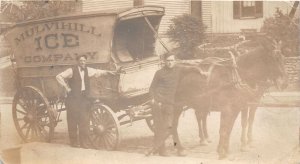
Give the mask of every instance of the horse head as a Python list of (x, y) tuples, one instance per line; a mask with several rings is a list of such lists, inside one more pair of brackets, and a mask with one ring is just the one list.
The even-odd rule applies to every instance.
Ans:
[(241, 76), (247, 81), (251, 84), (257, 84), (261, 82), (270, 82), (274, 84), (280, 91), (286, 88), (288, 84), (288, 77), (285, 71), (284, 64), (284, 57), (282, 53), (282, 41), (271, 40), (268, 38), (263, 38), (256, 41), (261, 45), (252, 50), (245, 53), (238, 58), (238, 63), (240, 70)]
[(274, 38), (272, 41), (272, 49), (270, 55), (269, 53), (270, 58), (269, 67), (270, 74), (270, 78), (274, 83), (276, 87), (280, 90), (284, 90), (288, 85), (288, 78), (287, 74), (285, 70), (284, 63), (285, 58), (282, 53), (282, 41), (276, 41)]

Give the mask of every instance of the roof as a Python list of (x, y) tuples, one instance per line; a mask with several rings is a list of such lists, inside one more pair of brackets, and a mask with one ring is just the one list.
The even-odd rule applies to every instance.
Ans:
[(96, 11), (90, 12), (86, 12), (74, 13), (60, 16), (44, 18), (42, 19), (33, 20), (21, 22), (16, 23), (16, 26), (20, 26), (30, 24), (32, 24), (44, 22), (61, 20), (72, 19), (80, 17), (80, 18), (87, 17), (94, 17), (110, 15), (116, 15), (117, 18), (121, 20), (130, 19), (138, 17), (149, 16), (155, 16), (155, 15), (159, 16), (163, 16), (164, 14), (164, 7), (158, 6), (142, 6), (140, 7), (122, 8), (107, 10)]

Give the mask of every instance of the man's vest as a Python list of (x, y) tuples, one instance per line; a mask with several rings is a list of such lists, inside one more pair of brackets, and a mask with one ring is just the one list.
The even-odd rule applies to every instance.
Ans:
[[(69, 85), (71, 89), (70, 95), (76, 97), (82, 96), (80, 95), (82, 94), (81, 87), (82, 81), (79, 71), (78, 66), (76, 66), (72, 68), (73, 74), (72, 78), (69, 81)], [(85, 67), (84, 70), (84, 79), (85, 89), (84, 94), (87, 95), (89, 94), (90, 88), (90, 82), (89, 80), (87, 67)]]

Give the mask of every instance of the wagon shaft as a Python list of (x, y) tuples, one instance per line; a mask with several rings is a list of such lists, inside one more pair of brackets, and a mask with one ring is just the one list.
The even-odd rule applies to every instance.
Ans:
[(132, 120), (140, 118), (146, 118), (150, 116), (151, 116), (151, 109), (150, 105), (141, 105), (139, 106), (134, 106), (126, 110), (128, 115)]

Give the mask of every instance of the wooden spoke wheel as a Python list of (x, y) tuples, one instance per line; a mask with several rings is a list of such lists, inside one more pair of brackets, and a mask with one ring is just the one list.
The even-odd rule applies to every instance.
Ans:
[(48, 100), (44, 96), (39, 90), (34, 87), (26, 86), (19, 89), (14, 97), (12, 107), (12, 113), (15, 126), (20, 136), (24, 142), (43, 141), (50, 142), (53, 136), (54, 130), (54, 122), (55, 118), (54, 118), (52, 109), (50, 108)]
[(90, 115), (89, 138), (91, 143), (94, 148), (98, 149), (115, 150), (118, 146), (120, 142), (120, 127), (119, 122), (113, 111), (107, 106), (102, 104), (97, 104), (97, 103), (92, 106), (92, 107)]

